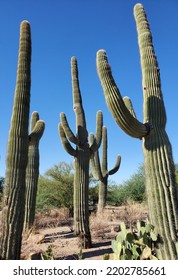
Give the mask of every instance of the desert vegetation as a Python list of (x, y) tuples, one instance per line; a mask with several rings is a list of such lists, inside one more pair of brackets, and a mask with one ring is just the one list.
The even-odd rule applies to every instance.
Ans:
[[(150, 28), (144, 8), (141, 4), (136, 4), (134, 8), (134, 15), (137, 29), (141, 63), (144, 104), (144, 119), (143, 123), (137, 120), (131, 101), (128, 96), (123, 98), (114, 80), (105, 50), (98, 50), (96, 60), (97, 70), (107, 105), (117, 124), (129, 136), (142, 140), (144, 162), (132, 176), (121, 185), (111, 183), (109, 175), (119, 172), (121, 160), (124, 156), (120, 150), (121, 156), (116, 154), (116, 164), (112, 169), (108, 169), (107, 162), (107, 128), (103, 125), (104, 117), (102, 111), (96, 112), (96, 133), (89, 134), (87, 127), (87, 119), (82, 102), (82, 96), (79, 83), (79, 69), (76, 56), (71, 58), (71, 69), (73, 104), (76, 123), (76, 132), (72, 131), (64, 112), (60, 112), (60, 119), (58, 127), (61, 142), (66, 152), (72, 156), (74, 162), (70, 164), (61, 161), (49, 169), (43, 176), (39, 176), (39, 143), (45, 128), (45, 122), (39, 119), (38, 111), (32, 114), (30, 128), (28, 127), (29, 121), (31, 74), (31, 29), (29, 21), (22, 21), (20, 29), (19, 52), (17, 70), (17, 76), (7, 150), (6, 170), (5, 179), (1, 177), (0, 194), (1, 203), (0, 246), (0, 259), (6, 260), (29, 259), (85, 259), (89, 258), (112, 259), (153, 259), (174, 260), (178, 258), (177, 246), (178, 236), (178, 201), (177, 174), (173, 160), (171, 143), (165, 130), (166, 120), (166, 113), (161, 89), (160, 72), (153, 44)], [(98, 152), (102, 144), (102, 156), (101, 161)]]

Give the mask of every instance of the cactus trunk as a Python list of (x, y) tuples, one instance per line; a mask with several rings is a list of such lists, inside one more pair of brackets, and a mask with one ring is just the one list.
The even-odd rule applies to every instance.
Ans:
[[(114, 168), (108, 171), (108, 167), (107, 150), (108, 145), (107, 136), (107, 130), (106, 126), (103, 126), (102, 131), (102, 162), (100, 163), (99, 153), (97, 149), (90, 161), (93, 175), (95, 179), (100, 181), (99, 187), (98, 202), (98, 209), (97, 213), (99, 214), (102, 213), (104, 208), (106, 204), (107, 193), (108, 183), (108, 176), (111, 175), (115, 174), (118, 170), (120, 166), (121, 158), (118, 154), (117, 159), (115, 166), (114, 167)], [(93, 141), (92, 136), (90, 136), (90, 141)]]
[(0, 258), (3, 259), (13, 260), (20, 259), (22, 234), (24, 215), (25, 191), (25, 178), (28, 155), (28, 127), (29, 117), (30, 95), (30, 83), (31, 85), (30, 77), (31, 45), (30, 24), (26, 21), (22, 21), (20, 29), (20, 41), (18, 62), (17, 77), (12, 116), (9, 134), (8, 143), (6, 163), (6, 172), (5, 181), (4, 198), (2, 228), (2, 233), (0, 251)]
[[(72, 57), (71, 62), (72, 81), (73, 97), (73, 106), (76, 118), (76, 137), (73, 133), (68, 124), (65, 114), (61, 112), (60, 117), (61, 121), (59, 125), (59, 132), (62, 143), (64, 148), (70, 155), (74, 156), (75, 173), (74, 174), (74, 229), (75, 233), (81, 237), (82, 241), (82, 245), (85, 249), (91, 247), (91, 237), (89, 225), (88, 195), (89, 181), (89, 164), (91, 155), (99, 148), (101, 142), (102, 120), (102, 113), (100, 112), (97, 113), (97, 122), (96, 137), (97, 138), (93, 137), (93, 141), (91, 145), (88, 144), (88, 132), (86, 128), (86, 122), (85, 117), (79, 85), (77, 61), (75, 57)], [(70, 143), (70, 141), (76, 145), (76, 149), (74, 149)]]
[(39, 172), (39, 153), (38, 149), (39, 148), (34, 145), (29, 144), (28, 153), (28, 163), (26, 173), (26, 194), (25, 199), (26, 197), (25, 204), (25, 209), (24, 226), (24, 230), (28, 230), (33, 224), (35, 215), (35, 211), (36, 197), (38, 180)]
[(107, 194), (108, 184), (108, 177), (106, 177), (100, 182), (99, 186), (99, 190), (98, 203), (98, 214), (103, 212), (104, 207), (105, 209), (106, 203)]
[(39, 116), (38, 112), (34, 112), (32, 113), (31, 124), (31, 129), (29, 137), (28, 158), (28, 162), (26, 172), (26, 183), (25, 204), (25, 209), (24, 226), (24, 230), (27, 230), (31, 228), (34, 222), (35, 216), (36, 197), (37, 193), (37, 189), (39, 173), (39, 143), (40, 139), (42, 136), (44, 131), (45, 125), (43, 121), (39, 120)]
[(160, 73), (152, 42), (152, 37), (146, 15), (142, 4), (136, 4), (134, 8), (134, 12), (137, 28), (141, 62), (142, 74), (142, 81), (144, 100), (144, 123), (139, 122), (125, 104), (112, 76), (110, 67), (107, 61), (106, 53), (102, 50), (98, 52), (97, 62), (98, 72), (101, 81), (108, 106), (119, 126), (129, 135), (133, 137), (143, 139), (143, 144), (144, 162), (146, 178), (146, 186), (148, 201), (150, 220), (155, 228), (156, 233), (161, 235), (162, 242), (157, 249), (157, 254), (159, 259), (169, 260), (178, 258), (178, 238), (177, 234), (178, 226), (178, 200), (177, 187), (175, 179), (175, 170), (172, 153), (172, 148), (167, 134), (165, 130), (166, 122), (166, 115), (161, 88)]
[(141, 5), (136, 5), (134, 11), (134, 13), (137, 26), (142, 72), (142, 83), (144, 95), (144, 122), (150, 121), (149, 122), (153, 128), (150, 134), (146, 137), (143, 140), (144, 163), (146, 176), (146, 182), (150, 219), (151, 223), (156, 226), (156, 230), (162, 237), (164, 239), (163, 248), (157, 251), (159, 259), (173, 259), (177, 258), (177, 253), (176, 249), (177, 239), (176, 232), (178, 229), (178, 205), (176, 189), (175, 170), (172, 153), (172, 148), (169, 139), (165, 130), (166, 122), (166, 115), (161, 88), (160, 73), (152, 42), (152, 37), (149, 26), (144, 9)]
[(89, 145), (87, 145), (85, 149), (81, 148), (78, 149), (77, 154), (77, 159), (75, 159), (75, 163), (74, 164), (75, 168), (74, 179), (74, 222), (75, 222), (74, 226), (74, 230), (76, 235), (81, 236), (84, 248), (90, 248), (91, 246), (91, 238), (89, 226), (89, 219), (88, 198), (89, 174), (89, 160), (90, 154)]

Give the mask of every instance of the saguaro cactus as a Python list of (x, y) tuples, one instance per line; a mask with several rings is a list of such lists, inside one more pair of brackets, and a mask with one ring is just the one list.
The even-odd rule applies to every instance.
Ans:
[(33, 112), (32, 115), (31, 120), (31, 124), (29, 137), (28, 156), (28, 162), (26, 172), (26, 184), (25, 205), (25, 209), (24, 226), (24, 230), (28, 229), (33, 225), (35, 216), (35, 209), (36, 201), (37, 189), (39, 173), (39, 142), (42, 136), (44, 131), (45, 125), (44, 121), (40, 120), (39, 121), (39, 116), (38, 112)]
[(10, 128), (8, 142), (6, 165), (5, 187), (4, 192), (4, 201), (2, 227), (2, 233), (0, 251), (0, 259), (20, 259), (21, 243), (21, 237), (23, 228), (25, 193), (25, 177), (28, 155), (28, 128), (29, 116), (30, 96), (31, 74), (30, 66), (31, 64), (31, 39), (30, 24), (26, 21), (22, 21), (20, 28), (20, 37), (19, 50), (17, 74), (16, 87), (15, 91), (13, 108)]
[(155, 230), (160, 234), (163, 240), (163, 244), (157, 249), (158, 258), (163, 259), (177, 259), (178, 253), (176, 248), (178, 239), (176, 231), (178, 230), (178, 208), (177, 189), (175, 179), (175, 173), (172, 152), (172, 148), (167, 134), (165, 130), (166, 120), (166, 115), (161, 88), (160, 73), (157, 60), (153, 46), (151, 32), (143, 6), (137, 3), (134, 8), (134, 12), (137, 28), (141, 61), (143, 94), (144, 98), (144, 123), (139, 122), (130, 112), (124, 102), (112, 76), (111, 70), (107, 59), (106, 52), (102, 50), (98, 51), (97, 56), (97, 66), (98, 72), (104, 92), (107, 104), (118, 125), (130, 136), (143, 139), (143, 151), (145, 160), (146, 185), (150, 219), (151, 223), (155, 226)]
[(114, 167), (114, 168), (108, 171), (107, 149), (107, 130), (106, 126), (103, 126), (102, 131), (102, 160), (100, 164), (100, 161), (99, 154), (98, 150), (96, 151), (90, 161), (92, 170), (92, 173), (95, 178), (96, 179), (100, 181), (99, 190), (98, 209), (98, 213), (102, 213), (103, 210), (106, 204), (107, 191), (108, 183), (108, 176), (111, 175), (115, 174), (118, 170), (120, 166), (121, 158), (119, 154), (117, 157), (116, 163)]
[[(88, 132), (86, 127), (86, 123), (85, 116), (82, 103), (82, 99), (80, 91), (78, 76), (78, 72), (77, 61), (75, 57), (72, 57), (71, 62), (72, 81), (73, 97), (73, 106), (76, 117), (76, 137), (73, 133), (68, 124), (65, 114), (61, 112), (60, 116), (59, 131), (61, 140), (65, 150), (71, 155), (74, 156), (74, 170), (75, 168), (74, 177), (74, 228), (76, 235), (80, 235), (83, 240), (83, 248), (91, 247), (91, 238), (89, 226), (88, 196), (89, 178), (89, 164), (91, 155), (98, 149), (101, 143), (102, 129), (103, 122), (102, 119), (102, 112), (100, 111), (97, 112), (96, 137), (96, 139), (93, 135), (93, 142), (89, 146), (88, 139)], [(76, 145), (76, 149), (73, 148), (69, 141)]]

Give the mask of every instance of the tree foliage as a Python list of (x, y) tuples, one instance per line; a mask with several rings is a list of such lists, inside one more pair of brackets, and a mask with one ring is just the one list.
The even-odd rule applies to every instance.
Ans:
[(145, 194), (145, 185), (144, 168), (142, 164), (135, 173), (127, 180), (123, 183), (118, 186), (116, 185), (110, 186), (108, 192), (107, 202), (108, 204), (121, 205), (125, 203), (129, 200), (132, 200), (136, 202), (142, 202), (146, 199)]
[(39, 177), (38, 187), (37, 202), (36, 208), (39, 210), (43, 210), (51, 208), (56, 208), (65, 207), (69, 208), (71, 212), (73, 208), (73, 168), (72, 164), (68, 164), (64, 162), (60, 162), (58, 165), (54, 165), (52, 168), (48, 169), (44, 175)]
[[(37, 202), (37, 210), (43, 210), (56, 207), (57, 208), (63, 207), (67, 207), (72, 213), (73, 207), (73, 165), (62, 162), (53, 166), (52, 168), (48, 169), (44, 175), (39, 177), (38, 189)], [(119, 185), (114, 182), (109, 180), (108, 185), (107, 204), (112, 205), (120, 205), (124, 204), (129, 200), (137, 202), (144, 202), (146, 199), (145, 189), (145, 185), (144, 166), (140, 165), (135, 173), (126, 181)], [(98, 181), (93, 178), (92, 174), (90, 174), (89, 202), (90, 205), (95, 205), (98, 201)], [(178, 184), (178, 164), (175, 165), (177, 182)]]

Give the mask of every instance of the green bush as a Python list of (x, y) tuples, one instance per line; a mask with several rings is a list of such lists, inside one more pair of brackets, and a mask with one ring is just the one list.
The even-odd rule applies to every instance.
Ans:
[(47, 209), (66, 207), (68, 208), (71, 213), (73, 209), (73, 170), (72, 165), (67, 164), (63, 162), (62, 162), (60, 163), (47, 171), (44, 176), (40, 176), (39, 179), (38, 184), (38, 188), (36, 204), (36, 210), (49, 210)]
[(119, 205), (117, 206), (124, 204), (129, 200), (134, 201), (140, 203), (146, 200), (145, 191), (145, 181), (144, 170), (143, 166), (140, 166), (135, 174), (132, 175), (131, 178), (126, 181), (118, 186), (114, 185), (115, 186), (109, 186), (108, 190), (107, 203), (113, 205)]

